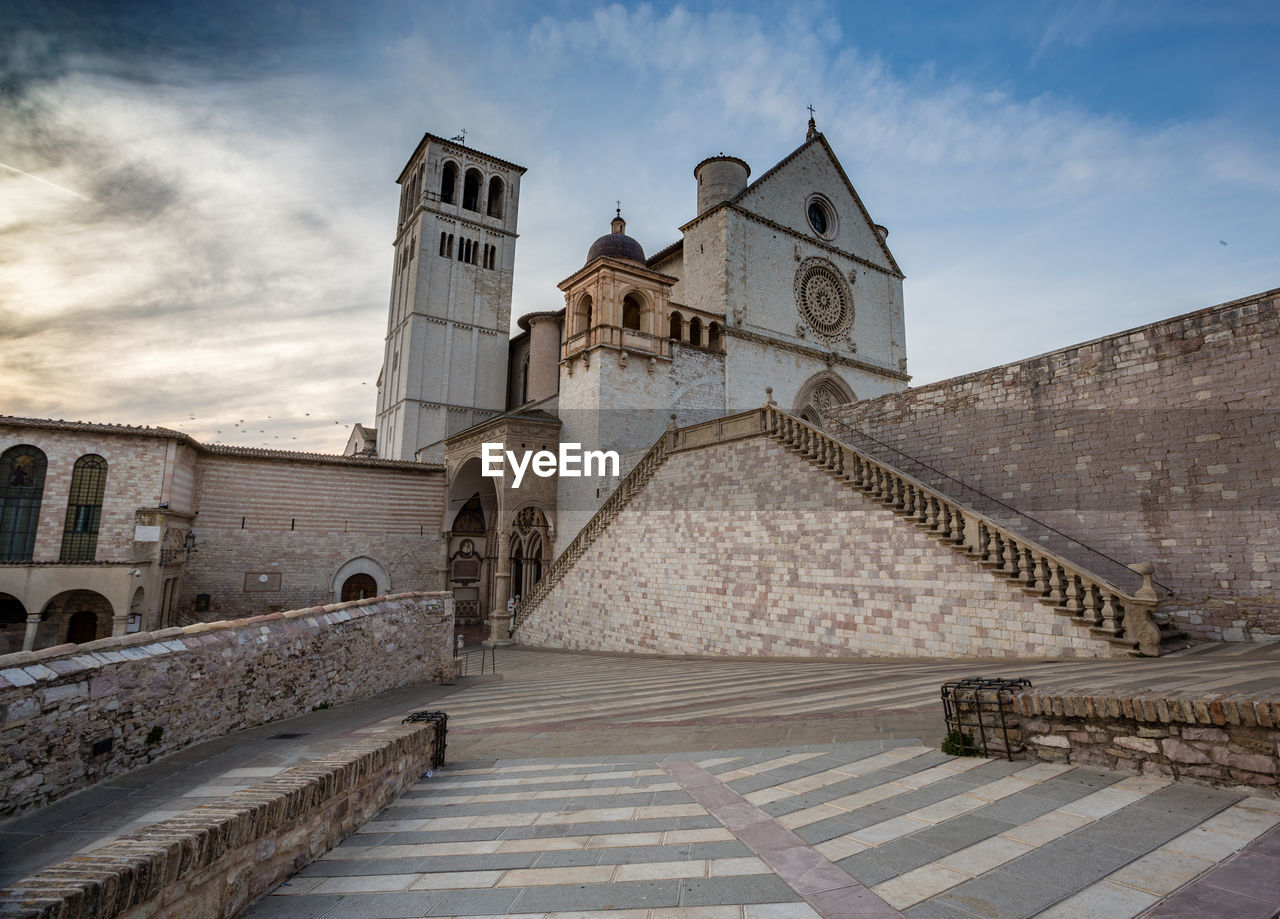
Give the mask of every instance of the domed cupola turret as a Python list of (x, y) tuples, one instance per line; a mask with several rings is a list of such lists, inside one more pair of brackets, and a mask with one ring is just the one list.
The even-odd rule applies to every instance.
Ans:
[(604, 257), (631, 260), (643, 265), (645, 261), (645, 254), (640, 242), (625, 234), (626, 223), (621, 217), (619, 208), (611, 224), (611, 233), (600, 237), (591, 245), (585, 264), (589, 264), (597, 258)]

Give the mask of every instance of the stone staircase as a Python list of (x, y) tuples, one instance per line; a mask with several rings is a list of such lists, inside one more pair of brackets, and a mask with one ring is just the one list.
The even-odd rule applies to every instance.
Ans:
[(513, 631), (528, 617), (585, 551), (642, 488), (671, 453), (748, 435), (769, 437), (820, 470), (891, 509), (895, 515), (1009, 583), (1010, 589), (1023, 590), (1097, 640), (1107, 641), (1115, 655), (1155, 656), (1188, 646), (1187, 637), (1155, 609), (1161, 598), (1150, 563), (1126, 566), (1078, 543), (1069, 552), (1043, 532), (1045, 526), (1010, 509), (1001, 519), (978, 508), (978, 500), (963, 500), (887, 462), (832, 436), (783, 411), (770, 401), (763, 408), (665, 433), (641, 459), (573, 541), (549, 567), (533, 592), (514, 610)]
[[(1153, 567), (1148, 562), (1126, 567), (1079, 543), (1074, 554), (1045, 546), (1049, 540), (1027, 536), (1027, 530), (1045, 529), (1044, 525), (1012, 510), (1001, 521), (961, 501), (770, 405), (761, 410), (765, 433), (805, 460), (881, 503), (931, 536), (1045, 604), (1079, 628), (1110, 643), (1117, 655), (1156, 656), (1189, 646), (1187, 636), (1155, 609), (1161, 597), (1152, 579)], [(1081, 562), (1080, 556), (1093, 555), (1095, 567)]]

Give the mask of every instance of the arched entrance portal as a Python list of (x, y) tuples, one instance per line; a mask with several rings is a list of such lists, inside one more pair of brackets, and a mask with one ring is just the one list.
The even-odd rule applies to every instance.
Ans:
[(364, 599), (378, 595), (377, 583), (371, 575), (364, 573), (358, 573), (348, 577), (342, 584), (340, 602), (345, 602)]
[(452, 478), (446, 515), (447, 563), (447, 589), (453, 592), (455, 604), (455, 622), (459, 630), (480, 635), (489, 614), (489, 605), (495, 567), (496, 540), (491, 537), (497, 509), (497, 497), (493, 478), (483, 476), (480, 457), (472, 457), (462, 464)]
[(836, 407), (858, 400), (856, 396), (844, 380), (830, 372), (824, 372), (811, 377), (801, 388), (795, 400), (792, 410), (794, 414), (815, 427), (822, 429), (825, 425), (824, 415)]

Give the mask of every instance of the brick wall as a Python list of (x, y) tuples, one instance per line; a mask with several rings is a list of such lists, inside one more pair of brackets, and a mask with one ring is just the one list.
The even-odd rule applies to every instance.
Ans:
[(871, 400), (838, 411), (838, 420), (1046, 522), (1126, 564), (1147, 560), (1156, 564), (1156, 580), (1174, 590), (1173, 601), (1163, 604), (1189, 632), (1200, 637), (1232, 640), (1280, 638), (1280, 529), (1275, 512), (1280, 501), (1280, 377), (1280, 289), (1010, 364)]
[(0, 666), (0, 787), (6, 788), (0, 816), (10, 816), (41, 806), (77, 789), (154, 760), (200, 740), (307, 712), (320, 703), (341, 704), (408, 683), (438, 679), (452, 672), (453, 600), (449, 594), (401, 594), (381, 599), (297, 610), (230, 622), (206, 623), (3, 657)]
[(108, 464), (96, 553), (97, 560), (128, 560), (132, 554), (136, 511), (141, 507), (154, 508), (168, 499), (165, 488), (166, 459), (171, 448), (189, 463), (190, 451), (161, 436), (139, 436), (135, 434), (110, 434), (110, 426), (93, 426), (87, 429), (59, 429), (56, 422), (44, 427), (0, 423), (0, 453), (18, 444), (31, 444), (44, 452), (48, 461), (33, 560), (37, 562), (59, 561), (74, 464), (82, 456), (93, 454), (103, 457)]
[(866, 496), (813, 467), (763, 435), (672, 454), (519, 627), (518, 640), (529, 645), (606, 651), (753, 656), (1108, 656), (1110, 647)]
[(443, 469), (419, 464), (367, 464), (310, 461), (304, 457), (262, 457), (210, 452), (201, 457), (198, 474), (199, 514), (192, 525), (198, 539), (198, 551), (188, 563), (180, 608), (193, 609), (197, 594), (209, 594), (210, 610), (202, 618), (226, 618), (332, 602), (332, 582), (346, 561), (363, 558), (385, 571), (392, 591), (439, 589), (439, 536), (445, 489)]

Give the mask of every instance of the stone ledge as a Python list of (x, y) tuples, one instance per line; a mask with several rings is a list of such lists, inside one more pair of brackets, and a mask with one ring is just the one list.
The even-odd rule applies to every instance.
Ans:
[(1244, 694), (1140, 691), (1107, 695), (1073, 690), (1046, 692), (1034, 690), (1017, 694), (1012, 701), (1013, 714), (1019, 721), (1020, 737), (1033, 756), (1044, 761), (1071, 763), (1242, 787), (1280, 796), (1280, 698), (1255, 698)]
[(1049, 715), (1063, 717), (1096, 718), (1124, 718), (1136, 721), (1191, 725), (1280, 727), (1280, 690), (1272, 697), (1262, 698), (1246, 694), (1213, 694), (1200, 691), (1171, 692), (1163, 691), (1137, 691), (1126, 693), (1100, 694), (1083, 690), (1068, 690), (1053, 692), (1035, 690), (1015, 695), (1014, 711), (1023, 716)]
[(187, 626), (104, 638), (82, 644), (64, 644), (37, 651), (0, 655), (0, 688), (31, 684), (17, 672), (23, 672), (34, 681), (58, 679), (62, 672), (49, 667), (51, 661), (71, 661), (83, 669), (144, 657), (161, 656), (198, 647), (211, 640), (230, 639), (229, 632), (247, 627), (267, 625), (293, 619), (310, 619), (321, 625), (331, 625), (377, 614), (381, 610), (374, 607), (389, 601), (442, 599), (452, 595), (441, 592), (407, 592), (380, 597), (261, 615), (245, 619), (199, 622)]
[(430, 767), (435, 731), (434, 724), (397, 725), (374, 740), (361, 741), (258, 784), (121, 837), (89, 853), (72, 857), (0, 890), (0, 918), (13, 919), (108, 919), (123, 915), (170, 919), (193, 916), (228, 918), (333, 847), (378, 812)]

